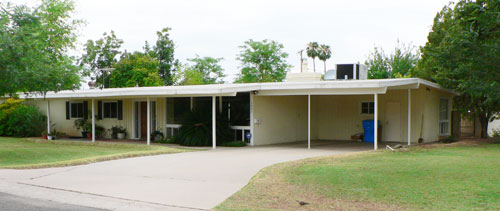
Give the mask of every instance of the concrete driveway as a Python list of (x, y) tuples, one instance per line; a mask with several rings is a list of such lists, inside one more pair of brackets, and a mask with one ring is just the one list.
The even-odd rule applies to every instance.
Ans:
[[(91, 202), (83, 204), (78, 200), (70, 197), (84, 197), (84, 195), (142, 203), (149, 203), (169, 209), (210, 209), (220, 203), (246, 185), (253, 175), (266, 166), (278, 163), (312, 157), (339, 154), (373, 149), (371, 145), (351, 142), (320, 142), (313, 145), (311, 150), (307, 150), (305, 143), (299, 143), (269, 146), (236, 148), (220, 148), (213, 150), (162, 155), (124, 159), (71, 167), (30, 170), (0, 170), (0, 178), (4, 183), (3, 187), (0, 183), (0, 191), (9, 187), (6, 183), (23, 185), (21, 193), (30, 192), (30, 187), (35, 188), (39, 191), (46, 189), (59, 192), (54, 194), (53, 199), (69, 203), (76, 202), (81, 205), (103, 208), (109, 208), (99, 203)], [(78, 196), (68, 196), (64, 199), (64, 192), (78, 193)], [(16, 191), (11, 189), (11, 193)]]

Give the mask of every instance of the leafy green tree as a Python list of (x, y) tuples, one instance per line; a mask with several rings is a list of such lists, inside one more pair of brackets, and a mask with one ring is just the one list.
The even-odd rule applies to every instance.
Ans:
[(189, 66), (187, 67), (185, 67), (182, 72), (182, 78), (179, 84), (182, 85), (199, 85), (206, 84), (203, 79), (203, 74)]
[(307, 44), (306, 52), (307, 56), (313, 59), (313, 69), (315, 73), (315, 58), (319, 56), (319, 44), (316, 42), (311, 42)]
[(500, 110), (500, 11), (500, 0), (483, 0), (471, 1), (461, 0), (454, 4), (447, 5), (436, 15), (432, 29), (428, 36), (428, 41), (422, 49), (422, 58), (418, 64), (418, 68), (414, 75), (437, 82), (442, 86), (456, 91), (461, 95), (456, 98), (456, 108), (464, 114), (472, 113), (479, 116), (481, 124), (481, 137), (487, 137), (488, 124)]
[(142, 87), (153, 86), (160, 86), (164, 85), (163, 81), (158, 74), (158, 61), (154, 58), (148, 55), (141, 52), (135, 52), (131, 54), (125, 52), (121, 59), (115, 66), (115, 70), (110, 75), (112, 87), (133, 87), (138, 86)]
[(200, 73), (196, 75), (200, 75), (202, 80), (203, 84), (207, 84), (224, 83), (224, 77), (225, 77), (223, 68), (222, 67), (219, 63), (222, 59), (223, 58), (203, 57), (196, 56), (196, 58), (195, 58), (188, 59), (188, 61), (194, 63), (189, 68)]
[(410, 44), (405, 44), (398, 41), (393, 53), (387, 56), (383, 49), (375, 47), (373, 52), (371, 52), (368, 58), (365, 63), (368, 67), (368, 78), (372, 79), (395, 78), (399, 78), (410, 77), (415, 68), (420, 57), (420, 52), (416, 48)]
[(375, 47), (373, 52), (371, 52), (368, 58), (365, 62), (365, 65), (369, 66), (368, 67), (368, 78), (373, 79), (378, 79), (391, 78), (389, 64), (388, 59), (383, 50), (379, 48)]
[(174, 57), (175, 44), (170, 38), (169, 31), (172, 29), (167, 27), (157, 32), (157, 39), (156, 44), (154, 48), (159, 65), (158, 66), (158, 73), (161, 78), (164, 82), (164, 85), (172, 85), (175, 83), (175, 79), (176, 67), (180, 63)]
[(318, 55), (319, 60), (323, 61), (324, 63), (324, 72), (326, 75), (326, 61), (331, 58), (332, 52), (330, 48), (330, 46), (323, 44), (321, 45), (320, 45), (318, 49), (319, 49), (318, 53), (317, 57)]
[(275, 41), (270, 40), (256, 41), (251, 39), (245, 42), (245, 45), (240, 46), (241, 50), (237, 57), (241, 64), (242, 69), (235, 82), (241, 83), (264, 82), (281, 82), (285, 78), (287, 73), (291, 67), (286, 60), (288, 54), (283, 51), (283, 45)]
[(109, 80), (109, 75), (102, 70), (105, 68), (110, 68), (114, 66), (117, 62), (117, 58), (121, 53), (120, 48), (124, 41), (116, 37), (114, 31), (111, 31), (108, 35), (105, 31), (102, 38), (94, 42), (93, 40), (88, 40), (84, 47), (85, 52), (82, 56), (80, 63), (81, 66), (84, 67), (83, 76), (91, 76), (91, 78), (96, 80), (96, 85), (101, 85), (105, 87), (107, 79)]
[(72, 17), (74, 9), (74, 2), (70, 0), (42, 0), (39, 5), (32, 8), (25, 5), (16, 5), (9, 3), (0, 3), (0, 96), (9, 95), (14, 95), (18, 92), (45, 94), (49, 91), (54, 91), (74, 89), (80, 86), (79, 67), (74, 65), (76, 59), (69, 56), (68, 51), (75, 48), (75, 44), (77, 37), (76, 31), (83, 22)]

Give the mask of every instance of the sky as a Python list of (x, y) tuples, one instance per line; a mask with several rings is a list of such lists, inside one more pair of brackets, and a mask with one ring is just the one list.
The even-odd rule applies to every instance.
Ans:
[[(392, 52), (398, 40), (404, 43), (411, 43), (416, 46), (424, 45), (435, 16), (450, 0), (359, 0), (355, 1), (319, 0), (305, 0), (301, 1), (287, 0), (181, 0), (174, 1), (146, 0), (76, 0), (76, 12), (75, 17), (86, 21), (86, 25), (80, 29), (80, 48), (75, 52), (81, 55), (83, 43), (89, 39), (97, 40), (106, 32), (113, 30), (118, 37), (124, 40), (121, 50), (134, 51), (141, 51), (146, 40), (152, 45), (156, 40), (156, 32), (165, 27), (172, 27), (171, 36), (176, 45), (175, 57), (183, 63), (197, 55), (223, 58), (221, 64), (227, 74), (226, 81), (231, 82), (238, 72), (240, 64), (236, 57), (240, 51), (239, 47), (248, 39), (259, 40), (267, 39), (275, 40), (284, 45), (284, 51), (289, 54), (288, 63), (293, 65), (292, 72), (300, 72), (300, 57), (298, 51), (305, 48), (307, 43), (313, 41), (330, 46), (333, 52), (332, 58), (327, 61), (327, 69), (333, 69), (338, 63), (363, 63), (375, 46), (383, 48), (387, 52)], [(35, 5), (40, 0), (11, 0), (11, 2)], [(323, 72), (323, 62), (316, 60), (316, 71)], [(308, 59), (309, 69), (312, 69), (312, 59)]]

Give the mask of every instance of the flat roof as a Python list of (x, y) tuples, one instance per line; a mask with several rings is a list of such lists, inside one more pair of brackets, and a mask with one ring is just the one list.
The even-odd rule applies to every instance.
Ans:
[[(380, 79), (358, 80), (343, 80), (321, 81), (297, 82), (250, 83), (221, 84), (201, 85), (171, 86), (147, 87), (109, 88), (101, 89), (69, 90), (57, 92), (48, 92), (45, 97), (49, 99), (74, 98), (125, 98), (148, 97), (156, 97), (160, 96), (164, 97), (187, 96), (233, 96), (240, 92), (253, 92), (257, 95), (350, 95), (373, 94), (385, 94), (388, 89), (416, 89), (423, 85), (441, 90), (456, 95), (454, 91), (443, 88), (437, 84), (429, 81), (417, 78), (403, 78), (399, 79)], [(20, 94), (20, 98), (39, 99), (44, 97), (39, 94)]]

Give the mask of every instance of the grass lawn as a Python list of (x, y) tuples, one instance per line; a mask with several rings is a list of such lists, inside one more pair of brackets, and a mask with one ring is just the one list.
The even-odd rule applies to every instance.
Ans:
[(88, 142), (66, 141), (52, 141), (27, 139), (4, 137), (0, 137), (0, 168), (37, 168), (63, 166), (84, 164), (101, 161), (131, 157), (171, 153), (177, 153), (181, 152), (192, 151), (191, 149), (183, 149), (160, 146), (151, 146), (134, 144), (112, 143), (106, 143), (98, 142), (93, 144)]
[[(450, 145), (435, 145), (431, 147), (412, 147), (409, 151), (397, 152), (370, 152), (341, 156), (333, 156), (309, 159), (275, 165), (264, 169), (251, 179), (249, 184), (218, 206), (216, 210), (258, 210), (281, 209), (285, 210), (304, 209), (331, 210), (445, 210), (500, 210), (500, 144), (482, 144), (476, 145), (455, 143)], [(311, 203), (302, 207), (297, 200)]]

